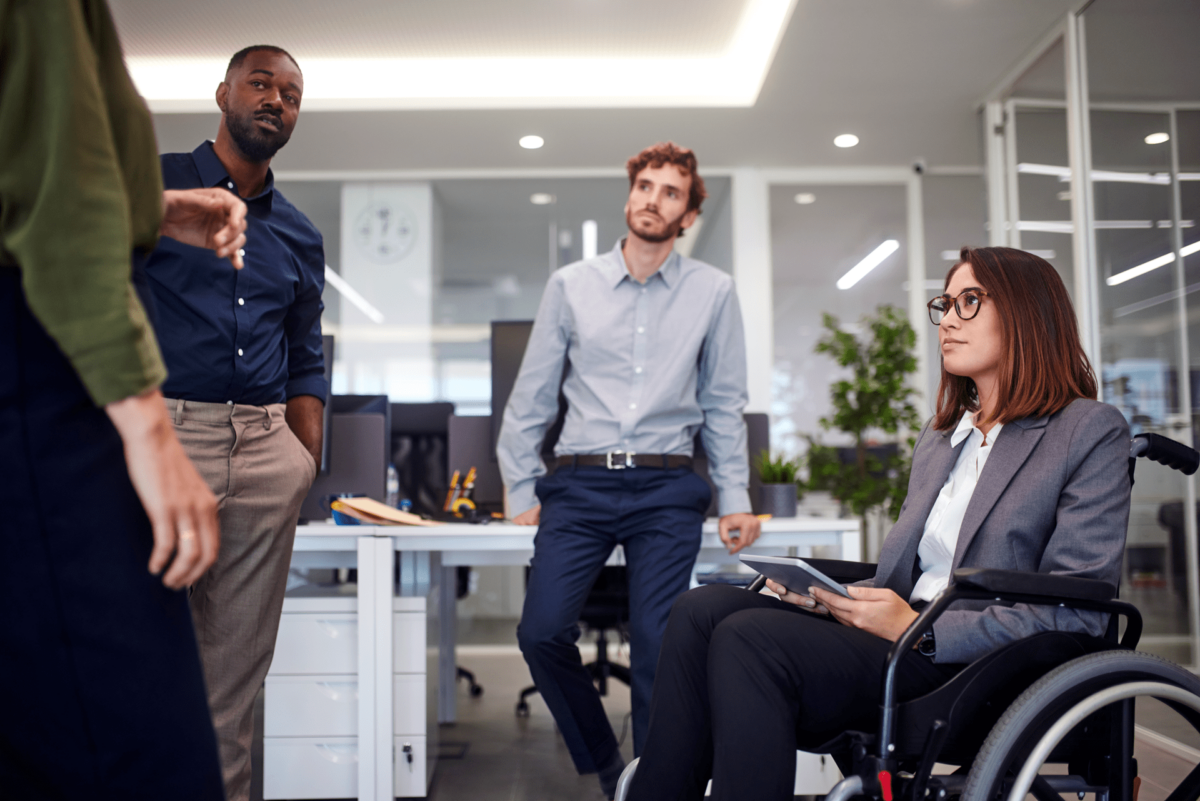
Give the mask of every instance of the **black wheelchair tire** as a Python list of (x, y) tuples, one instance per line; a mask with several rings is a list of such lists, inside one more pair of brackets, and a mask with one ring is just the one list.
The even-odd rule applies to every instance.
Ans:
[(961, 797), (962, 801), (996, 801), (1006, 777), (1019, 771), (1034, 743), (1072, 706), (1100, 690), (1139, 681), (1155, 681), (1175, 686), (1200, 696), (1200, 679), (1173, 662), (1147, 653), (1116, 650), (1080, 657), (1053, 670), (1030, 687), (1010, 706), (989, 734), (973, 764)]

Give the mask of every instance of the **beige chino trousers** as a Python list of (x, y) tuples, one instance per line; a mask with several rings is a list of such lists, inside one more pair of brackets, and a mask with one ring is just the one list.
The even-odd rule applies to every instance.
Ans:
[(218, 501), (221, 542), (218, 560), (191, 589), (190, 602), (216, 734), (228, 801), (247, 801), (250, 791), (254, 699), (267, 674), (273, 655), (300, 506), (314, 479), (317, 467), (312, 457), (285, 423), (285, 404), (274, 404), (263, 407), (186, 401), (167, 398), (167, 407), (182, 445)]

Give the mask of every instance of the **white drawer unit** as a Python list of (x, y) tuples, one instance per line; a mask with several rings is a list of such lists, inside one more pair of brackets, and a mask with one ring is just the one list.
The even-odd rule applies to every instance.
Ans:
[[(393, 584), (393, 543), (386, 538), (359, 538), (360, 591), (372, 601), (360, 608), (358, 598), (338, 594), (285, 597), (273, 662), (265, 682), (263, 777), (264, 798), (270, 801), (359, 797), (360, 791), (372, 801), (393, 797), (425, 797), (435, 766), (437, 726), (437, 665), (439, 634), (437, 584), (420, 586), (403, 580)], [(390, 590), (421, 594), (379, 597)], [(441, 574), (425, 565), (423, 576), (434, 577)]]
[(263, 783), (264, 799), (306, 799), (357, 798), (359, 754), (356, 737), (332, 737), (320, 738), (298, 737), (264, 737), (264, 774)]

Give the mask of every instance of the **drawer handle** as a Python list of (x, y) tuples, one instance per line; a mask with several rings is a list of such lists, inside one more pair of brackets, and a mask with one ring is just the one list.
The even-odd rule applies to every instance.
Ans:
[(335, 639), (339, 637), (343, 628), (355, 624), (351, 621), (339, 620), (317, 620), (316, 622), (330, 638)]
[(320, 755), (328, 761), (337, 764), (345, 764), (358, 762), (357, 746), (333, 746), (325, 744), (320, 744), (316, 746)]
[(354, 688), (353, 693), (354, 698), (357, 699), (358, 695), (357, 690), (357, 682), (316, 682), (322, 693), (331, 700), (336, 701), (340, 700), (351, 691), (344, 688)]

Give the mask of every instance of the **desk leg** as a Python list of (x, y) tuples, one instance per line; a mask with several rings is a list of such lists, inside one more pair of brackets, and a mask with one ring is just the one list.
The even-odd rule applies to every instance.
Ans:
[(357, 537), (358, 557), (357, 564), (358, 586), (357, 611), (358, 625), (358, 798), (362, 801), (373, 801), (376, 797), (376, 702), (376, 641), (374, 636), (377, 618), (378, 572), (375, 543), (376, 538), (372, 536)]
[(393, 540), (387, 536), (375, 538), (375, 590), (371, 600), (375, 610), (375, 715), (375, 801), (394, 801), (394, 790), (395, 766), (393, 637), (394, 633), (394, 568), (396, 555)]
[(857, 527), (852, 530), (843, 530), (841, 537), (841, 560), (859, 562), (863, 561), (861, 528), (862, 524), (860, 519)]
[(457, 591), (457, 566), (442, 567), (441, 585), (439, 596), (439, 676), (438, 699), (438, 722), (453, 724), (456, 720), (456, 700), (457, 678), (456, 649), (457, 625), (456, 613)]

